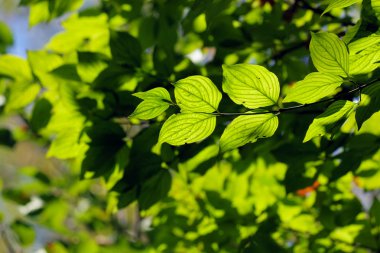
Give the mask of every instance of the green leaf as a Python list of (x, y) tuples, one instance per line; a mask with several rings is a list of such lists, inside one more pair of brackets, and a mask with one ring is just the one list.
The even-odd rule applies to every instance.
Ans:
[(33, 131), (37, 132), (41, 129), (45, 127), (46, 127), (50, 120), (52, 112), (52, 105), (48, 99), (43, 98), (38, 100), (35, 104), (33, 108), (32, 115), (30, 121), (30, 126)]
[(370, 86), (365, 88), (361, 91), (361, 100), (358, 107), (356, 111), (355, 117), (358, 125), (359, 130), (360, 129), (363, 123), (367, 120), (375, 113), (379, 111), (380, 111), (380, 82), (375, 83)]
[(133, 94), (133, 96), (135, 96), (141, 99), (146, 100), (156, 100), (171, 101), (171, 98), (169, 93), (165, 88), (159, 87), (143, 92), (138, 92)]
[(52, 37), (48, 44), (47, 44), (45, 48), (54, 52), (64, 54), (79, 51), (92, 52), (101, 53), (110, 57), (110, 47), (109, 43), (110, 39), (110, 34), (108, 22), (108, 16), (105, 14), (101, 14), (97, 16), (83, 16), (73, 15), (62, 23), (65, 30)]
[(346, 33), (342, 38), (343, 42), (346, 44), (347, 44), (357, 36), (358, 32), (359, 32), (362, 25), (362, 21), (363, 20), (359, 19), (354, 26), (348, 28)]
[(78, 9), (83, 4), (83, 0), (73, 0), (69, 1), (65, 0), (44, 0), (40, 1), (30, 2), (23, 1), (21, 4), (25, 5), (26, 4), (30, 5), (29, 26), (30, 27), (34, 26), (42, 22), (46, 22), (51, 20), (62, 15), (66, 12), (72, 11)]
[(4, 22), (0, 21), (0, 53), (5, 53), (7, 47), (13, 44), (14, 41), (13, 38), (12, 32), (10, 28)]
[(38, 94), (40, 90), (40, 86), (33, 82), (33, 78), (31, 70), (27, 61), (21, 58), (15, 56), (9, 55), (0, 56), (0, 77), (3, 75), (15, 81), (9, 86), (9, 93), (5, 109), (8, 112), (20, 109), (25, 106), (32, 102)]
[(141, 64), (141, 59), (142, 49), (140, 44), (138, 40), (127, 32), (119, 32), (111, 31), (111, 37), (110, 44), (111, 52), (113, 60), (120, 64), (126, 64), (132, 66), (139, 67)]
[(176, 101), (182, 112), (212, 112), (217, 111), (218, 106), (222, 98), (222, 94), (220, 92), (214, 84), (209, 78), (201, 76), (191, 76), (180, 80), (174, 84), (175, 88), (175, 95)]
[(141, 192), (138, 198), (139, 205), (142, 210), (146, 210), (154, 204), (160, 200), (167, 196), (172, 184), (172, 179), (170, 174), (168, 170), (161, 169), (161, 171), (152, 177), (146, 180), (143, 184), (141, 188)]
[(350, 73), (353, 75), (366, 74), (371, 72), (380, 66), (380, 35), (373, 34), (369, 36), (358, 40), (357, 40), (352, 43), (348, 44), (350, 55)]
[(360, 2), (363, 0), (330, 0), (329, 3), (329, 4), (325, 10), (322, 14), (322, 15), (328, 12), (333, 9), (338, 8), (344, 8), (352, 5), (358, 2)]
[(28, 245), (28, 246), (33, 244), (36, 239), (36, 231), (34, 227), (30, 224), (28, 224), (22, 221), (16, 220), (11, 226), (12, 231), (14, 231), (19, 239), (21, 244), (21, 245), (25, 246)]
[(79, 111), (80, 109), (77, 102), (76, 94), (69, 82), (65, 82), (64, 85), (59, 85), (59, 88), (56, 93), (59, 99), (52, 102), (53, 105), (52, 114), (46, 129), (54, 137), (49, 148), (47, 155), (49, 157), (53, 156), (60, 159), (64, 159), (75, 158), (79, 156), (87, 146), (81, 139), (83, 136), (83, 131), (86, 120), (85, 116)]
[(14, 79), (12, 80), (17, 80), (28, 81), (33, 80), (32, 74), (31, 70), (27, 61), (19, 57), (11, 55), (0, 55), (0, 77), (4, 76)]
[(82, 163), (82, 175), (88, 171), (94, 172), (94, 177), (101, 176), (109, 176), (117, 166), (121, 166), (120, 170), (124, 168), (128, 162), (128, 154), (129, 150), (123, 140), (125, 133), (119, 125), (113, 122), (97, 122), (97, 124), (88, 129), (87, 133), (91, 141), (85, 157)]
[(350, 56), (350, 73), (353, 75), (366, 74), (370, 73), (378, 68), (380, 65), (379, 60), (380, 62), (380, 44), (378, 44), (364, 50), (358, 54)]
[(154, 48), (153, 55), (153, 59), (154, 69), (157, 71), (158, 75), (166, 78), (170, 76), (173, 73), (176, 62), (175, 55), (173, 51), (169, 50), (164, 47), (155, 46)]
[(65, 0), (53, 0), (49, 1), (50, 19), (61, 16), (62, 15), (66, 12), (73, 11), (78, 9), (82, 6), (83, 2), (83, 0), (73, 0), (69, 1)]
[(154, 118), (160, 115), (166, 110), (169, 108), (169, 104), (161, 100), (157, 100), (151, 99), (153, 100), (146, 100), (140, 103), (135, 110), (129, 117), (132, 118), (137, 118), (142, 120), (146, 120)]
[(78, 59), (77, 70), (78, 74), (81, 78), (81, 80), (88, 83), (92, 83), (96, 78), (108, 65), (106, 61), (107, 60), (105, 56), (104, 55), (91, 52), (78, 52)]
[(378, 34), (371, 34), (371, 35), (354, 41), (354, 42), (348, 44), (349, 52), (350, 55), (354, 55), (360, 53), (360, 51), (362, 51), (371, 47), (379, 44), (380, 42), (380, 35)]
[(264, 138), (272, 136), (275, 132), (278, 126), (278, 117), (273, 114), (269, 113), (267, 114), (247, 115), (243, 115), (238, 117), (231, 122), (227, 127), (223, 133), (220, 140), (221, 151), (224, 152), (242, 146), (246, 144), (255, 142), (259, 138)]
[(325, 112), (321, 114), (314, 119), (312, 123), (309, 127), (303, 142), (306, 142), (317, 136), (322, 136), (324, 135), (335, 126), (338, 121), (345, 118), (353, 111), (355, 104), (354, 102), (341, 100), (335, 102), (328, 107)]
[(317, 101), (327, 96), (334, 94), (336, 88), (342, 84), (343, 80), (341, 77), (332, 74), (326, 73), (314, 72), (306, 76), (304, 80), (297, 82), (295, 88), (291, 89), (289, 94), (285, 98), (283, 102), (297, 102), (303, 104), (312, 103)]
[(371, 4), (372, 8), (375, 13), (375, 14), (379, 21), (380, 19), (380, 0), (371, 0)]
[[(375, 197), (372, 206), (370, 210), (370, 219), (373, 219), (373, 223), (377, 228), (377, 233), (379, 233), (380, 225), (380, 201), (376, 198)], [(379, 237), (379, 234), (378, 235)]]
[(144, 100), (144, 101), (139, 104), (135, 110), (129, 117), (134, 118), (145, 120), (151, 119), (156, 117), (163, 113), (167, 109), (168, 109), (170, 104), (167, 102), (171, 102), (170, 93), (164, 88), (158, 87), (145, 92), (137, 92), (132, 95)]
[(62, 58), (58, 55), (45, 51), (28, 51), (27, 55), (28, 57), (28, 61), (31, 67), (34, 74), (39, 80), (42, 86), (45, 88), (50, 87), (48, 88), (56, 87), (57, 83), (56, 79), (50, 72), (62, 65), (64, 62)]
[(42, 22), (45, 22), (49, 20), (50, 16), (49, 9), (49, 5), (48, 1), (39, 1), (41, 2), (34, 3), (30, 6), (29, 23), (29, 27), (32, 27)]
[(141, 18), (141, 22), (139, 27), (138, 38), (140, 42), (143, 49), (145, 49), (151, 47), (155, 44), (156, 40), (156, 33), (155, 29), (156, 25), (156, 18), (149, 16), (147, 17), (143, 17)]
[(347, 48), (344, 42), (338, 38), (338, 36), (334, 34), (325, 32), (318, 33), (312, 33), (312, 37), (310, 45), (310, 51), (312, 60), (316, 69), (320, 72), (329, 73), (346, 77), (349, 75), (349, 57)]
[(140, 78), (136, 76), (135, 71), (128, 69), (124, 68), (121, 66), (112, 64), (102, 71), (93, 82), (92, 85), (95, 89), (119, 90), (134, 91)]
[(251, 109), (274, 105), (278, 100), (280, 89), (278, 80), (275, 74), (274, 74), (263, 67), (257, 65), (243, 64), (239, 64), (235, 65), (223, 65), (223, 91), (226, 92), (233, 101), (238, 104), (242, 104), (246, 107)]
[(78, 157), (78, 156), (85, 146), (79, 141), (82, 134), (82, 130), (72, 127), (63, 130), (61, 129), (55, 137), (50, 146), (46, 157), (55, 157), (59, 159), (66, 159)]
[(20, 81), (13, 84), (10, 88), (9, 97), (8, 95), (7, 102), (5, 108), (6, 111), (9, 112), (20, 109), (26, 106), (32, 102), (33, 102), (35, 98), (36, 98), (40, 91), (40, 87), (39, 85), (35, 83), (23, 82)]
[(177, 146), (182, 145), (188, 143), (192, 143), (200, 141), (211, 135), (215, 128), (216, 124), (216, 118), (214, 115), (198, 113), (181, 113), (170, 116), (163, 126), (159, 135), (159, 143), (167, 142), (169, 144)]

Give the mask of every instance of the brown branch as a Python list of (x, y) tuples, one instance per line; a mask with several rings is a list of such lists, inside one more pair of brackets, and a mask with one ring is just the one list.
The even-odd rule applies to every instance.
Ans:
[(225, 113), (221, 112), (207, 113), (205, 114), (211, 114), (217, 116), (237, 116), (246, 115), (246, 116), (250, 115), (271, 114), (275, 114), (277, 115), (281, 113), (304, 113), (308, 111), (305, 111), (297, 112), (297, 110), (314, 106), (315, 105), (324, 103), (337, 101), (341, 98), (350, 94), (360, 91), (365, 88), (379, 81), (380, 81), (380, 77), (365, 84), (359, 85), (356, 87), (350, 90), (338, 93), (338, 94), (331, 98), (326, 99), (318, 101), (313, 103), (297, 105), (295, 106), (277, 109), (278, 110), (262, 111), (252, 111), (237, 113)]

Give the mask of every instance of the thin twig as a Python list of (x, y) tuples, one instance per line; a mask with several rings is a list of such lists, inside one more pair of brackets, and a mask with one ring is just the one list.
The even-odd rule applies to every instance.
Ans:
[[(264, 111), (256, 111), (240, 112), (236, 113), (232, 112), (231, 113), (227, 112), (223, 112), (205, 113), (207, 114), (211, 114), (217, 116), (241, 116), (268, 114), (273, 114), (277, 115), (281, 113), (286, 113), (295, 111), (303, 108), (307, 108), (315, 105), (325, 103), (339, 100), (339, 98), (343, 97), (350, 94), (360, 91), (365, 88), (379, 81), (380, 81), (380, 78), (378, 78), (373, 80), (368, 83), (360, 85), (350, 90), (343, 92), (339, 93), (336, 95), (334, 97), (318, 101), (313, 103), (298, 105), (290, 107), (282, 108), (276, 110)], [(306, 111), (302, 111), (303, 114)]]

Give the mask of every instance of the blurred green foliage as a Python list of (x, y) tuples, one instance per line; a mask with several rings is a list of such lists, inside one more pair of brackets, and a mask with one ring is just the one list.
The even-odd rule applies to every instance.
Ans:
[[(295, 83), (314, 71), (308, 48), (312, 32), (325, 31), (342, 37), (345, 43), (354, 42), (374, 34), (379, 35), (379, 0), (350, 1), (355, 5), (336, 6), (331, 0), (322, 5), (319, 1), (291, 0), (180, 0), (101, 0), (98, 6), (80, 10), (82, 1), (44, 0), (28, 0), (20, 3), (30, 7), (30, 27), (66, 14), (62, 25), (64, 30), (56, 35), (40, 50), (27, 52), (27, 59), (5, 54), (0, 55), (0, 107), (1, 117), (0, 144), (9, 148), (31, 142), (57, 164), (49, 170), (40, 165), (17, 168), (17, 180), (13, 184), (4, 177), (1, 197), (0, 251), (44, 249), (48, 253), (83, 252), (211, 252), (378, 252), (380, 248), (379, 190), (380, 186), (380, 116), (377, 96), (368, 111), (364, 107), (359, 131), (354, 114), (342, 125), (333, 125), (330, 136), (317, 136), (307, 143), (302, 143), (306, 132), (315, 117), (323, 112), (329, 104), (321, 103), (308, 110), (279, 115), (279, 126), (273, 136), (223, 153), (219, 153), (219, 138), (232, 117), (217, 117), (215, 132), (206, 140), (182, 146), (157, 145), (161, 126), (178, 108), (172, 107), (150, 120), (128, 119), (141, 100), (133, 94), (164, 86), (173, 95), (173, 82), (194, 75), (205, 75), (222, 91), (222, 66), (240, 63), (260, 64), (275, 73), (281, 86), (280, 105)], [(244, 112), (224, 94), (218, 108), (224, 112)], [(378, 65), (357, 77), (361, 84), (379, 77)], [(0, 25), (0, 51), (12, 42), (10, 31)], [(362, 92), (370, 97), (379, 92), (375, 89)], [(5, 122), (16, 118), (18, 123), (9, 127)], [(348, 94), (347, 100), (356, 100), (359, 94)], [(328, 5), (330, 10), (322, 15)]]
[(8, 47), (13, 44), (13, 38), (11, 30), (9, 28), (4, 22), (0, 21), (0, 53), (5, 53), (7, 47)]

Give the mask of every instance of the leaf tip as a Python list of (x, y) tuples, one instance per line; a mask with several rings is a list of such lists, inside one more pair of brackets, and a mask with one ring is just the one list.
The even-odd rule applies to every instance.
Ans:
[(232, 65), (223, 64), (222, 67), (223, 72), (228, 71), (229, 71), (230, 68), (231, 70)]

